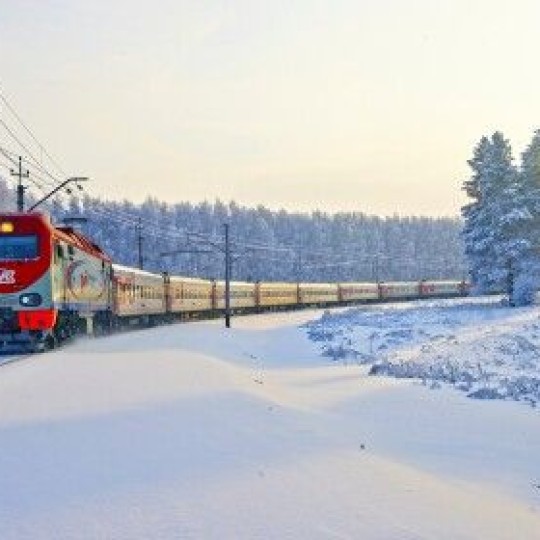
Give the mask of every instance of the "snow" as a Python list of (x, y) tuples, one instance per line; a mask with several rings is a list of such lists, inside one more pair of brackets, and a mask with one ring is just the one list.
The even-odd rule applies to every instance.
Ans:
[(450, 384), (473, 397), (484, 399), (509, 399), (527, 402), (535, 408), (540, 399), (540, 323), (538, 307), (516, 309), (503, 306), (499, 298), (490, 300), (478, 299), (426, 303), (421, 301), (404, 304), (352, 310), (336, 315), (326, 314), (308, 325), (311, 339), (322, 343), (322, 354), (336, 359), (353, 358), (356, 362), (372, 365), (371, 373), (406, 378), (416, 378), (435, 387), (441, 382)]
[[(448, 383), (435, 391), (415, 381), (369, 375), (370, 366), (392, 350), (412, 362), (425, 359), (421, 347), (427, 343), (447, 353), (448, 335), (454, 336), (462, 358), (477, 351), (490, 328), (495, 341), (513, 335), (533, 340), (538, 309), (508, 310), (492, 304), (430, 302), (423, 311), (417, 303), (332, 311), (321, 319), (321, 310), (233, 318), (233, 328), (227, 332), (221, 321), (199, 322), (138, 331), (96, 340), (82, 340), (63, 349), (0, 367), (0, 539), (169, 539), (200, 538), (325, 539), (334, 538), (391, 539), (538, 539), (540, 528), (540, 412), (526, 403), (507, 400), (474, 400)], [(322, 356), (327, 341), (313, 341), (314, 329), (350, 339), (350, 347), (373, 359)], [(535, 355), (523, 369), (533, 377)], [(470, 360), (482, 363), (491, 353)]]

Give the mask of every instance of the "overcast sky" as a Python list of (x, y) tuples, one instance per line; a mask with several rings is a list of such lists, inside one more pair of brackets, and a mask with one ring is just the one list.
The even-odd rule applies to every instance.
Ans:
[[(368, 0), (290, 0), (286, 1), (134, 0), (0, 0), (0, 89), (68, 174), (91, 176), (90, 194), (141, 201), (150, 194), (172, 202), (236, 198), (239, 203), (297, 210), (355, 210), (378, 214), (457, 215), (465, 199), (459, 187), (469, 171), (466, 163), (478, 138), (500, 128), (512, 142), (517, 158), (540, 123), (540, 71), (538, 67), (540, 4), (537, 0)], [(0, 125), (0, 143), (16, 149)], [(4, 108), (1, 118), (10, 119)]]

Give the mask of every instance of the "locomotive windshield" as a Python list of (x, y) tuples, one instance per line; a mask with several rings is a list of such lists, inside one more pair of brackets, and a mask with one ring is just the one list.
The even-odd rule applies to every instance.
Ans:
[(15, 235), (4, 236), (0, 235), (0, 260), (18, 260), (33, 259), (38, 257), (38, 239), (36, 235), (14, 236)]

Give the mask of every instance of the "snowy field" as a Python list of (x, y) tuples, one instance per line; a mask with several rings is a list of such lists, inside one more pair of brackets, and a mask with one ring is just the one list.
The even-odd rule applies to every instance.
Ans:
[[(521, 539), (540, 539), (540, 409), (534, 383), (539, 378), (540, 310), (536, 308), (510, 310), (494, 305), (471, 301), (372, 306), (365, 309), (305, 312), (235, 318), (230, 333), (217, 321), (186, 324), (135, 332), (97, 340), (83, 340), (61, 350), (2, 366), (0, 370), (0, 539), (310, 539)], [(511, 390), (522, 376), (520, 390)]]

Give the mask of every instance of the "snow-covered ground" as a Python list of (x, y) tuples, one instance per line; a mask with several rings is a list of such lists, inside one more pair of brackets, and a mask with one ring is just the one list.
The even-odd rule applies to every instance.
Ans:
[(535, 408), (540, 399), (540, 312), (537, 306), (519, 309), (504, 307), (498, 298), (472, 298), (467, 300), (423, 301), (351, 309), (338, 313), (327, 313), (307, 325), (311, 339), (321, 343), (321, 353), (334, 359), (371, 365), (371, 374), (418, 379), (434, 388), (438, 388), (440, 382), (450, 384), (474, 398), (525, 401)]
[[(429, 363), (439, 354), (446, 362), (451, 350), (459, 350), (458, 359), (476, 364), (493, 360), (494, 343), (522, 343), (503, 336), (519, 336), (534, 344), (537, 309), (510, 311), (492, 305), (462, 308), (434, 302), (428, 310), (412, 305), (373, 307), (353, 312), (337, 311), (314, 325), (305, 324), (322, 316), (320, 311), (235, 318), (229, 333), (217, 321), (171, 326), (76, 343), (61, 350), (0, 367), (0, 539), (255, 539), (539, 539), (540, 531), (540, 410), (520, 401), (471, 399), (465, 393), (448, 383), (433, 391), (430, 384), (369, 374), (371, 365), (387, 361)], [(537, 356), (531, 352), (524, 362), (520, 349), (513, 355), (526, 377), (538, 376)], [(333, 344), (357, 353), (321, 356), (321, 346)], [(484, 370), (510, 370), (495, 362)], [(326, 333), (327, 341), (313, 341)]]

